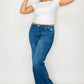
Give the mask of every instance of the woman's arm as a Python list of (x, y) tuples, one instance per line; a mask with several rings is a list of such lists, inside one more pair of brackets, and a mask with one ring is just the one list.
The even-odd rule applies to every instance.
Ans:
[(28, 0), (24, 0), (24, 1), (21, 7), (20, 12), (22, 14), (27, 14), (33, 12), (34, 10), (33, 6), (28, 6), (27, 8), (27, 4)]
[(59, 2), (59, 6), (63, 6), (68, 4), (74, 1), (75, 0), (60, 0)]

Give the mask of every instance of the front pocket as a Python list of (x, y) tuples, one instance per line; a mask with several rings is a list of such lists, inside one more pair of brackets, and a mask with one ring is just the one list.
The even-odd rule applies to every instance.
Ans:
[(54, 26), (45, 26), (45, 29), (47, 33), (54, 34)]

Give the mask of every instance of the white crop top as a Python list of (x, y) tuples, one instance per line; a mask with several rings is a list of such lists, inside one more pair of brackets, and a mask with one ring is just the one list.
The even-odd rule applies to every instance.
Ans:
[(55, 17), (56, 13), (55, 15), (56, 9), (57, 8), (59, 7), (59, 0), (54, 0), (50, 1), (40, 2), (35, 2), (29, 5), (32, 5), (34, 9), (34, 15), (33, 22), (37, 23), (46, 24), (55, 24)]

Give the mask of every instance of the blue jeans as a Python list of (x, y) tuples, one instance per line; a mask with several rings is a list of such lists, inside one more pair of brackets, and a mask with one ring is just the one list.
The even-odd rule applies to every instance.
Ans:
[(32, 66), (35, 82), (35, 84), (53, 84), (52, 80), (50, 79), (46, 68), (45, 65), (45, 60), (48, 53), (52, 45), (54, 39), (55, 29), (54, 31), (54, 26), (49, 25), (45, 25), (33, 24), (32, 22), (29, 32), (29, 39), (31, 47), (32, 53), (32, 60), (33, 68)]

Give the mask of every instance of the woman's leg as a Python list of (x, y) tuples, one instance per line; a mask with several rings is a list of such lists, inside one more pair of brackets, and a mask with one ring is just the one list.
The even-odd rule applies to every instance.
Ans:
[[(35, 53), (35, 52), (37, 45), (38, 38), (37, 37), (37, 28), (36, 28), (32, 25), (31, 25), (29, 33), (29, 40), (31, 48), (32, 54), (32, 61), (33, 61)], [(32, 69), (34, 74), (35, 81), (37, 81), (38, 83), (38, 78), (36, 74), (35, 73), (34, 69)]]
[(34, 54), (33, 63), (33, 69), (34, 77), (36, 78), (35, 83), (36, 84), (53, 84), (53, 83), (49, 77), (47, 70), (45, 66), (45, 62), (44, 62), (49, 51), (52, 45), (54, 37), (54, 32), (53, 28), (55, 27), (47, 26), (45, 27), (47, 28), (43, 27), (45, 28), (40, 28), (40, 33), (39, 38), (36, 49)]
[(29, 40), (31, 48), (32, 54), (32, 62), (34, 57), (34, 56), (37, 44), (38, 40), (37, 35), (37, 28), (34, 27), (32, 23), (29, 31)]

